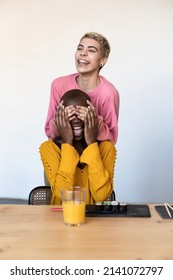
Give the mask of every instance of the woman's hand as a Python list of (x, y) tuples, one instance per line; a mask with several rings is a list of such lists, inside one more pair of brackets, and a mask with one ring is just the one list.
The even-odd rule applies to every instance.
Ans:
[(85, 140), (87, 144), (88, 145), (89, 145), (97, 141), (97, 138), (99, 129), (98, 122), (98, 117), (95, 108), (92, 106), (91, 108), (90, 105), (87, 109), (86, 118), (85, 116), (84, 123), (84, 134)]
[(77, 117), (83, 121), (85, 121), (86, 116), (88, 111), (88, 107), (85, 107), (83, 106), (78, 105), (75, 107), (76, 109), (75, 113)]
[[(60, 137), (62, 138), (63, 142), (63, 143), (67, 143), (71, 145), (73, 144), (73, 134), (72, 129), (70, 123), (70, 118), (73, 118), (72, 114), (73, 108), (67, 108), (72, 106), (69, 106), (65, 108), (63, 104), (62, 106), (62, 103), (60, 103), (57, 109), (57, 110), (54, 122), (55, 129), (56, 129)], [(73, 114), (74, 116), (74, 113)]]

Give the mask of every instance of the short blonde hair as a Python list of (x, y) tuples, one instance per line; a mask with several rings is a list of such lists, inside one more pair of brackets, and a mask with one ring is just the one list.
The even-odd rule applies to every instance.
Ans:
[(101, 52), (101, 56), (103, 57), (107, 57), (107, 59), (110, 53), (110, 45), (107, 39), (102, 35), (96, 32), (88, 32), (84, 34), (80, 40), (80, 41), (85, 38), (88, 38), (96, 40), (98, 43), (99, 41)]

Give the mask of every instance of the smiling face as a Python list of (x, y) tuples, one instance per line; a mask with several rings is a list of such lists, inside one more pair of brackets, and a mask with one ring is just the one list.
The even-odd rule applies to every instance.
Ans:
[[(79, 90), (71, 90), (64, 94), (63, 98), (62, 96), (63, 104), (66, 107), (72, 105), (75, 107), (78, 106), (88, 107), (87, 100), (90, 100), (88, 96), (83, 92)], [(70, 121), (71, 127), (73, 132), (74, 140), (78, 141), (84, 138), (84, 122), (75, 115), (75, 117), (74, 119)]]
[[(71, 127), (73, 132), (74, 140), (78, 141), (82, 139), (84, 134), (84, 122), (81, 120), (75, 115), (74, 119), (70, 121)], [(77, 100), (73, 99), (75, 100), (70, 100), (65, 103), (64, 106), (66, 107), (70, 105), (73, 105), (75, 107), (78, 105), (87, 107), (86, 102), (83, 102), (83, 100)]]
[(98, 74), (100, 67), (101, 64), (105, 64), (107, 60), (106, 58), (102, 57), (101, 52), (100, 46), (99, 42), (93, 39), (87, 38), (83, 38), (80, 42), (77, 48), (77, 50), (75, 54), (75, 60), (77, 71), (82, 74), (86, 73), (97, 72)]

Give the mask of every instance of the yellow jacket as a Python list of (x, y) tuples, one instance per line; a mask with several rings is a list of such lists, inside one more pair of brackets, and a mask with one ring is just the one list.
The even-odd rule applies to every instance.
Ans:
[[(61, 198), (61, 190), (70, 186), (78, 186), (85, 187), (87, 192), (87, 196), (86, 201), (87, 204), (92, 204), (96, 201), (104, 201), (111, 194), (113, 190), (113, 186), (114, 168), (116, 156), (116, 149), (112, 142), (108, 141), (102, 141), (99, 146), (97, 142), (96, 142), (89, 145), (83, 152), (80, 157), (78, 153), (74, 147), (70, 145), (65, 143), (61, 145), (61, 150), (51, 139), (41, 144), (40, 149), (40, 154), (46, 175), (50, 183), (52, 191), (52, 197), (51, 204), (56, 204), (58, 205), (62, 203)], [(84, 163), (86, 164), (83, 169), (79, 169), (78, 163)]]

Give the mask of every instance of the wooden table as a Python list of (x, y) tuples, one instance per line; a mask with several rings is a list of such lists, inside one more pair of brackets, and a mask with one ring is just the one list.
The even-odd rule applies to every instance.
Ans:
[(87, 216), (85, 225), (78, 227), (68, 227), (63, 224), (62, 212), (50, 211), (51, 206), (12, 205), (0, 205), (0, 260), (30, 260), (28, 259), (43, 260), (79, 260), (138, 260), (142, 259), (146, 260), (163, 259), (173, 260), (173, 219), (162, 219), (154, 208), (154, 205), (149, 205), (151, 214), (151, 218), (130, 218), (100, 217), (96, 218)]

